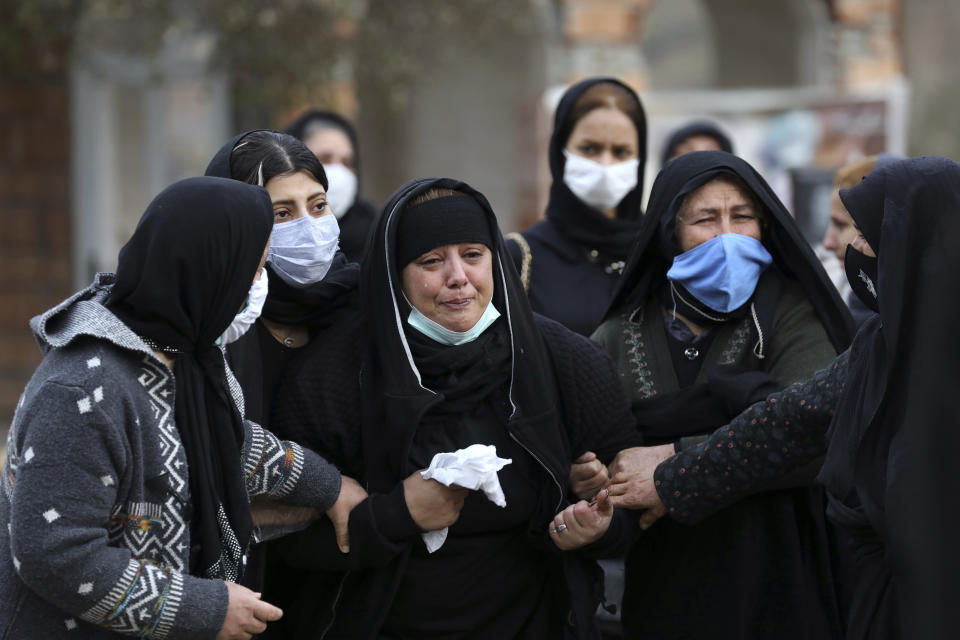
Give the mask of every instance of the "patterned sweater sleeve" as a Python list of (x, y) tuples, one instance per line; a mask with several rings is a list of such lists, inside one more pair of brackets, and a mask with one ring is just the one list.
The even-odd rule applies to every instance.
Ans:
[(251, 498), (261, 496), (278, 500), (289, 504), (315, 507), (323, 511), (329, 510), (338, 498), (341, 484), (341, 475), (338, 469), (314, 452), (290, 441), (282, 440), (272, 433), (251, 421), (245, 421), (246, 434), (242, 453), (243, 467), (248, 494)]
[(808, 381), (793, 384), (748, 408), (728, 425), (715, 431), (707, 441), (682, 451), (660, 464), (654, 474), (655, 489), (672, 518), (682, 522), (694, 523), (756, 491), (757, 487), (807, 463), (824, 453), (826, 449), (825, 435), (843, 391), (848, 370), (849, 351), (845, 351), (828, 367), (818, 372)]
[(226, 613), (228, 597), (225, 582), (194, 577), (177, 569), (133, 556), (129, 548), (116, 544), (109, 524), (120, 515), (115, 512), (120, 486), (137, 480), (128, 477), (132, 452), (121, 425), (115, 424), (112, 412), (104, 409), (102, 386), (92, 390), (48, 381), (15, 417), (11, 431), (9, 461), (3, 484), (10, 514), (10, 550), (16, 572), (28, 588), (64, 612), (63, 626), (69, 630), (79, 627), (78, 619), (122, 634), (156, 638), (215, 638)]
[[(260, 496), (294, 505), (314, 507), (324, 511), (329, 510), (339, 496), (341, 479), (339, 470), (320, 456), (294, 442), (283, 440), (253, 421), (244, 420), (244, 440), (241, 457), (248, 495), (251, 499)], [(221, 348), (225, 361), (225, 372), (229, 389), (240, 414), (245, 416), (245, 406), (242, 388), (229, 366), (226, 349)]]

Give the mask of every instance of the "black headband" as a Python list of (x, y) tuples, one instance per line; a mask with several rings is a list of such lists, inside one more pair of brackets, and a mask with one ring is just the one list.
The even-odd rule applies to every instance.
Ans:
[(457, 194), (430, 200), (408, 207), (402, 212), (397, 223), (395, 263), (398, 269), (402, 269), (419, 256), (437, 247), (452, 244), (472, 242), (481, 243), (492, 249), (493, 243), (486, 212), (476, 200), (470, 196)]

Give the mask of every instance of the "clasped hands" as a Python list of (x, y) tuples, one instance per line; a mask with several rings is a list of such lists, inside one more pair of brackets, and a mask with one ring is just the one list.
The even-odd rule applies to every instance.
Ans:
[(675, 451), (672, 444), (656, 446), (627, 448), (619, 452), (609, 467), (603, 464), (593, 452), (587, 452), (576, 459), (571, 467), (570, 481), (572, 490), (578, 497), (585, 498), (597, 495), (602, 490), (606, 490), (610, 504), (614, 507), (645, 510), (639, 520), (640, 528), (647, 529), (667, 512), (656, 491), (653, 478), (654, 471), (661, 462), (674, 455)]

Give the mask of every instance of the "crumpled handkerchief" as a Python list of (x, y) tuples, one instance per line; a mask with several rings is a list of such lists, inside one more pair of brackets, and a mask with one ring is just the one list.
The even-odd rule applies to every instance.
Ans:
[[(433, 458), (428, 468), (422, 472), (423, 479), (433, 479), (447, 486), (455, 484), (471, 490), (482, 490), (493, 503), (501, 507), (506, 507), (506, 502), (497, 473), (513, 460), (496, 457), (496, 446), (475, 444), (466, 448), (451, 452), (438, 453)], [(448, 528), (425, 532), (422, 536), (428, 552), (432, 553), (441, 547), (446, 540)]]

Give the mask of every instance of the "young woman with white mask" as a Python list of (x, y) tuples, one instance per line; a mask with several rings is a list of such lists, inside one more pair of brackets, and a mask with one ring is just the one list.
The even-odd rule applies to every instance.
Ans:
[(329, 180), (328, 203), (338, 221), (340, 228), (340, 247), (349, 260), (360, 262), (363, 256), (369, 228), (377, 220), (377, 210), (372, 204), (360, 197), (359, 172), (359, 148), (356, 131), (350, 122), (337, 113), (313, 109), (305, 112), (285, 128), (284, 132), (301, 140), (316, 156), (322, 164)]
[[(272, 403), (283, 369), (299, 348), (308, 343), (312, 334), (332, 324), (340, 312), (355, 305), (355, 289), (360, 269), (338, 251), (339, 228), (327, 197), (328, 180), (324, 169), (314, 154), (296, 138), (279, 132), (259, 130), (237, 136), (221, 148), (208, 167), (207, 175), (226, 177), (266, 187), (273, 204), (274, 222), (265, 274), (269, 282), (269, 290), (260, 315), (245, 333), (226, 346), (230, 363), (244, 391), (248, 416), (269, 425)], [(236, 324), (250, 315), (249, 306), (237, 316)], [(258, 286), (256, 282), (248, 301), (255, 304)]]
[(563, 96), (557, 108), (554, 128), (549, 147), (549, 162), (553, 180), (544, 220), (522, 233), (509, 235), (508, 249), (521, 272), (533, 309), (584, 335), (589, 335), (598, 326), (627, 259), (640, 222), (644, 167), (646, 158), (646, 121), (641, 101), (630, 88), (614, 78), (591, 78), (571, 87)]
[[(226, 343), (227, 359), (243, 391), (247, 417), (264, 425), (270, 424), (274, 401), (285, 369), (314, 335), (337, 322), (342, 313), (355, 308), (359, 267), (337, 250), (339, 230), (327, 200), (327, 176), (315, 155), (294, 137), (274, 131), (258, 130), (239, 135), (223, 146), (209, 164), (206, 174), (264, 186), (271, 198), (274, 220), (267, 259), (261, 278), (269, 278), (268, 292), (262, 304), (262, 313), (250, 324), (250, 317), (263, 292), (258, 280), (251, 289), (245, 308), (238, 315), (222, 340)], [(269, 593), (279, 602), (286, 602), (285, 594), (272, 588), (268, 575), (279, 574), (279, 584), (284, 583), (285, 568), (274, 562), (269, 543), (251, 549), (244, 585), (260, 592)], [(367, 493), (354, 481), (344, 476), (342, 488), (360, 499)], [(280, 513), (284, 520), (301, 520), (302, 514)]]

